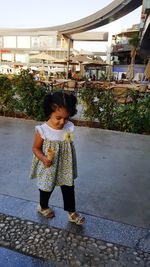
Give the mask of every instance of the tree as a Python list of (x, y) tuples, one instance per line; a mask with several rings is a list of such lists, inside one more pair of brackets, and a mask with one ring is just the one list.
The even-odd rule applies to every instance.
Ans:
[(134, 78), (134, 70), (135, 58), (137, 54), (137, 50), (139, 46), (140, 40), (139, 35), (138, 33), (134, 35), (129, 41), (129, 45), (131, 46), (131, 50), (130, 54), (131, 58), (131, 64), (128, 66), (127, 77), (130, 81)]
[(129, 44), (131, 47), (131, 54), (130, 52), (131, 60), (131, 64), (135, 64), (135, 59), (137, 52), (138, 46), (139, 48), (140, 40), (138, 32), (137, 34), (136, 34), (129, 40)]

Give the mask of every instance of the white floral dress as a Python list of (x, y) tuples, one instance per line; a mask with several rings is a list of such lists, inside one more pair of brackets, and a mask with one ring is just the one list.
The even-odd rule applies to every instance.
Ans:
[(42, 149), (44, 154), (47, 155), (49, 147), (50, 148), (54, 149), (55, 153), (52, 163), (51, 167), (45, 167), (42, 161), (40, 161), (34, 154), (33, 157), (31, 171), (30, 178), (37, 178), (37, 182), (38, 188), (44, 191), (50, 191), (57, 185), (61, 186), (62, 185), (72, 186), (74, 184), (74, 180), (77, 176), (77, 168), (76, 155), (74, 146), (73, 142), (74, 124), (69, 121), (64, 126), (62, 130), (56, 130), (52, 128), (45, 123), (41, 125), (36, 126), (35, 129), (39, 133), (43, 140), (43, 144)]

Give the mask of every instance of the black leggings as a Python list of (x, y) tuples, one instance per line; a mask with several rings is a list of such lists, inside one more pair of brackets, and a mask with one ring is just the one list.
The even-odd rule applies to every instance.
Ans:
[[(75, 197), (74, 186), (68, 186), (64, 185), (60, 187), (61, 189), (62, 194), (63, 198), (64, 206), (64, 210), (70, 212), (74, 212), (75, 210)], [(48, 208), (48, 203), (51, 195), (53, 191), (53, 190), (49, 192), (43, 191), (39, 189), (40, 193), (40, 204), (41, 208), (45, 209)]]

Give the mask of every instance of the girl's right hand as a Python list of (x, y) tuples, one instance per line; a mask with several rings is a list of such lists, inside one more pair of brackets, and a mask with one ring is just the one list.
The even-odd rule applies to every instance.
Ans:
[(48, 158), (44, 156), (42, 160), (43, 163), (45, 167), (50, 167), (52, 165), (52, 161), (48, 159), (46, 159)]

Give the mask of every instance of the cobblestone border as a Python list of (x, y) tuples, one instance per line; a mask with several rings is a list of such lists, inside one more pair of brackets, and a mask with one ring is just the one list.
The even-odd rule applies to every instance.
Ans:
[(131, 267), (135, 266), (142, 267), (150, 267), (150, 254), (142, 251), (110, 243), (105, 242), (94, 238), (83, 236), (77, 234), (71, 233), (65, 230), (37, 223), (27, 220), (23, 220), (16, 217), (3, 214), (0, 214), (0, 246), (4, 247), (9, 248), (27, 255), (33, 256), (49, 261), (56, 263), (60, 266), (67, 267), (65, 266), (74, 267), (82, 266), (85, 267), (99, 267), (103, 266), (108, 267)]

